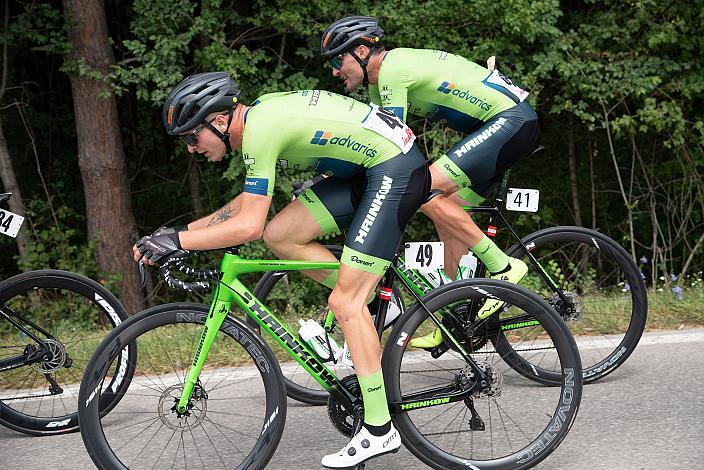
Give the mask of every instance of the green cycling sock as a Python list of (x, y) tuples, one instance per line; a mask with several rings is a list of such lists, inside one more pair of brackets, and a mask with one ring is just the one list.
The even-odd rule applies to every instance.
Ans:
[(362, 393), (364, 405), (364, 423), (374, 426), (382, 426), (391, 421), (389, 412), (382, 372), (380, 370), (375, 373), (370, 375), (364, 376), (359, 375), (358, 379)]
[(332, 270), (321, 282), (321, 284), (331, 289), (333, 289), (335, 286), (337, 282), (338, 276), (338, 270)]
[(490, 273), (496, 273), (506, 269), (509, 263), (509, 257), (500, 249), (496, 245), (493, 241), (486, 236), (482, 240), (473, 247), (471, 247), (472, 252), (484, 263)]

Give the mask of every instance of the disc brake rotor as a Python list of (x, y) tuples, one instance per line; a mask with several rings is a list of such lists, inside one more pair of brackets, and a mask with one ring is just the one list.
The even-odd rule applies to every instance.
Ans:
[(32, 364), (32, 367), (42, 374), (51, 374), (61, 369), (66, 363), (67, 356), (65, 346), (59, 341), (52, 339), (46, 339), (42, 341), (48, 346), (48, 359)]
[(566, 303), (557, 293), (553, 294), (549, 300), (550, 305), (554, 307), (557, 312), (558, 312), (565, 322), (575, 322), (580, 320), (583, 316), (585, 308), (584, 303), (582, 300), (581, 296), (575, 293), (567, 291), (563, 291), (563, 294), (567, 300)]
[(178, 384), (169, 387), (163, 391), (159, 399), (157, 411), (162, 422), (165, 426), (172, 430), (180, 432), (184, 432), (192, 430), (199, 426), (206, 417), (207, 413), (207, 397), (200, 384), (196, 385), (191, 398), (187, 406), (187, 412), (181, 415), (174, 409), (178, 403), (180, 395), (183, 389), (183, 384)]

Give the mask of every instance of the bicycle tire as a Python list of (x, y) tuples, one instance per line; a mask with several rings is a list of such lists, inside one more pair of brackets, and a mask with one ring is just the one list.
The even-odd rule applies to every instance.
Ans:
[[(638, 267), (623, 247), (605, 235), (590, 229), (572, 226), (558, 226), (534, 232), (523, 238), (522, 242), (536, 258), (560, 283), (562, 288), (574, 295), (582, 311), (578, 318), (552, 295), (552, 302), (577, 338), (581, 356), (585, 383), (591, 383), (601, 379), (615, 371), (627, 360), (638, 344), (646, 325), (648, 305), (646, 287)], [(506, 252), (510, 256), (524, 259), (531, 271), (535, 269), (528, 259), (522, 246), (517, 243)], [(601, 266), (593, 281), (584, 267)], [(544, 299), (553, 292), (543, 290)], [(550, 380), (537, 379), (549, 384)], [(547, 286), (541, 278), (542, 286)]]
[[(86, 370), (79, 393), (81, 434), (85, 447), (98, 469), (145, 468), (155, 470), (162, 468), (218, 468), (263, 469), (274, 453), (284, 429), (287, 402), (280, 368), (270, 348), (244, 322), (231, 316), (226, 317), (216, 338), (199, 380), (202, 384), (202, 393), (194, 397), (188, 415), (179, 417), (171, 406), (177, 399), (209, 311), (205, 304), (176, 303), (156, 306), (133, 316), (109, 334), (94, 353)], [(101, 394), (103, 376), (123, 345), (138, 342), (140, 349), (140, 362), (137, 375), (126, 395), (112, 414), (101, 414), (95, 396)], [(248, 403), (242, 410), (221, 401), (242, 399), (243, 390), (265, 403), (261, 426), (255, 424), (257, 408)], [(234, 356), (228, 354), (236, 349), (252, 366), (233, 366)], [(248, 453), (239, 464), (229, 461), (228, 456), (234, 452)], [(246, 421), (241, 431), (233, 429), (235, 418), (231, 416), (243, 416)], [(186, 454), (193, 442), (197, 457), (188, 461)], [(193, 347), (182, 347), (188, 337), (178, 333), (188, 332)], [(240, 451), (249, 444), (245, 432), (251, 433), (252, 449)], [(146, 443), (134, 442), (135, 436), (145, 436)], [(224, 419), (227, 425), (216, 426), (214, 420)], [(162, 451), (156, 447), (170, 435)], [(202, 451), (197, 447), (203, 441), (208, 448)], [(167, 353), (168, 361), (157, 354)], [(139, 421), (127, 425), (131, 417)], [(229, 387), (235, 387), (238, 393), (233, 393)], [(165, 341), (173, 341), (170, 349)], [(226, 433), (233, 434), (234, 443)]]
[[(34, 385), (40, 373), (30, 365), (0, 373), (0, 382), (7, 384), (28, 384), (28, 374), (23, 381), (16, 376), (23, 373), (33, 374), (29, 393), (10, 385), (0, 390), (0, 424), (17, 431), (32, 435), (50, 435), (76, 431), (78, 427), (78, 403), (72, 390), (78, 385), (68, 382), (80, 379), (81, 373), (79, 359), (82, 351), (78, 350), (79, 357), (71, 357), (71, 363), (66, 361), (49, 374), (63, 389), (62, 393), (50, 396), (50, 405), (43, 405), (45, 396), (38, 391), (39, 387)], [(83, 307), (98, 316), (97, 323), (112, 329), (127, 319), (128, 315), (121, 303), (106, 289), (95, 281), (78, 274), (60, 270), (36, 270), (17, 275), (0, 283), (0, 305), (17, 308), (45, 296), (71, 294), (54, 299), (73, 302), (69, 305)], [(117, 404), (130, 383), (136, 359), (136, 348), (130, 344), (125, 349), (120, 361), (112, 375), (108, 390), (99, 404), (103, 413), (107, 412)], [(82, 343), (102, 340), (102, 331), (89, 336), (62, 329), (62, 320), (75, 321), (77, 310), (70, 310), (53, 323), (49, 320), (34, 318), (37, 324), (55, 336), (64, 353), (77, 352), (69, 348)], [(10, 404), (21, 401), (23, 393), (30, 398), (22, 402), (24, 406), (15, 408)], [(31, 318), (31, 309), (20, 313)], [(11, 351), (23, 346), (5, 346)], [(62, 304), (55, 302), (61, 309)], [(43, 385), (45, 393), (47, 383)]]
[[(582, 393), (581, 365), (575, 342), (568, 329), (551, 306), (537, 295), (522, 287), (491, 279), (470, 279), (454, 282), (436, 289), (423, 298), (424, 304), (434, 313), (456, 304), (481, 299), (490, 294), (511, 304), (513, 308), (530, 313), (543, 327), (543, 341), (550, 342), (563, 374), (560, 387), (539, 387), (505, 364), (500, 354), (486, 358), (495, 353), (489, 340), (481, 342), (477, 348), (468, 350), (471, 357), (490, 371), (490, 388), (486, 397), (472, 395), (471, 404), (466, 401), (432, 403), (420, 402), (420, 407), (411, 406), (391, 416), (407, 448), (425, 464), (437, 469), (459, 468), (520, 469), (533, 467), (547, 457), (565, 437), (576, 417)], [(407, 395), (422, 393), (413, 388), (435, 385), (439, 387), (458, 386), (466, 376), (466, 361), (452, 349), (436, 359), (424, 350), (412, 351), (407, 347), (414, 334), (425, 334), (419, 330), (426, 320), (434, 328), (425, 310), (417, 303), (411, 306), (391, 334), (383, 351), (382, 364), (389, 403), (399, 403)], [(473, 340), (477, 339), (481, 331), (480, 322), (475, 323)], [(447, 431), (453, 423), (460, 426), (458, 431)], [(473, 413), (468, 425), (464, 424), (469, 410)], [(474, 420), (475, 411), (483, 427)], [(442, 427), (443, 420), (450, 420), (448, 426)], [(466, 433), (470, 434), (460, 442), (460, 436)], [(505, 456), (500, 449), (507, 446)]]

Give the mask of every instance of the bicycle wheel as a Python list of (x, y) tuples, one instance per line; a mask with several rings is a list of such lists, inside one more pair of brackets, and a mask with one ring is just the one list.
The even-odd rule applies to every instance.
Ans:
[[(45, 342), (49, 348), (49, 356), (38, 362), (0, 372), (0, 423), (14, 430), (34, 435), (47, 435), (75, 431), (78, 427), (78, 388), (84, 368), (95, 349), (109, 331), (128, 318), (127, 313), (117, 299), (107, 290), (95, 281), (74, 273), (57, 270), (38, 270), (17, 275), (0, 283), (0, 307), (4, 315), (0, 317), (0, 360), (22, 355), (39, 344), (14, 325), (8, 318), (25, 326), (30, 322), (37, 327), (27, 326), (27, 330)], [(106, 413), (117, 403), (130, 382), (136, 358), (136, 348), (131, 345), (124, 348), (114, 369), (110, 371), (108, 389), (100, 401), (101, 410)], [(36, 327), (51, 335), (50, 339)]]
[[(302, 366), (295, 362), (290, 361), (280, 365), (286, 386), (287, 395), (291, 398), (300, 402), (315, 406), (327, 406), (329, 394), (310, 375)], [(288, 285), (287, 272), (282, 271), (266, 272), (255, 287), (253, 294), (269, 307), (279, 317), (285, 316), (290, 309), (286, 290)], [(354, 369), (341, 363), (335, 364), (327, 363), (328, 367), (339, 377), (345, 377), (354, 373)], [(401, 293), (396, 283), (394, 283), (392, 290), (402, 313), (406, 310)], [(342, 246), (325, 246), (339, 259), (342, 251)], [(259, 325), (248, 315), (246, 319), (248, 325), (259, 332)], [(278, 354), (281, 359), (290, 359), (288, 355)], [(274, 350), (280, 349), (278, 345), (273, 345)], [(294, 322), (298, 318), (291, 318)]]
[[(200, 343), (201, 332), (208, 315), (208, 306), (180, 303), (163, 305), (148, 309), (134, 316), (110, 333), (97, 349), (86, 369), (79, 393), (81, 434), (88, 453), (97, 467), (103, 469), (167, 469), (263, 468), (273, 455), (284, 428), (287, 404), (281, 373), (276, 359), (260, 337), (239, 320), (228, 316), (220, 328), (193, 393), (187, 414), (180, 416), (174, 410), (194, 354)], [(135, 378), (121, 401), (110, 414), (101, 417), (96, 398), (105, 391), (104, 376), (117, 358), (120, 349), (135, 340), (140, 351)]]
[(522, 240), (532, 254), (565, 294), (570, 302), (564, 302), (543, 281), (519, 244), (514, 245), (506, 252), (511, 256), (523, 259), (529, 267), (528, 275), (521, 281), (522, 285), (538, 293), (551, 304), (565, 321), (576, 338), (581, 357), (585, 384), (593, 382), (606, 376), (622, 365), (637, 346), (645, 327), (648, 307), (646, 288), (638, 268), (626, 251), (610, 238), (598, 232), (580, 227), (561, 226), (546, 229), (530, 234)]
[[(411, 350), (407, 346), (412, 337), (423, 334), (436, 327), (420, 304), (413, 305), (393, 331), (384, 349), (382, 362), (390, 407), (399, 409), (392, 418), (408, 449), (425, 464), (437, 469), (459, 468), (514, 469), (530, 468), (546, 458), (566, 436), (577, 414), (582, 392), (581, 364), (573, 337), (552, 308), (535, 294), (524, 288), (500, 281), (485, 279), (471, 279), (451, 283), (434, 290), (422, 299), (428, 309), (435, 313), (452, 311), (489, 296), (500, 298), (510, 305), (501, 315), (497, 313), (464, 329), (451, 327), (452, 333), (462, 344), (470, 356), (488, 376), (487, 383), (481, 388), (478, 378), (464, 358), (454, 348), (437, 358), (423, 350)], [(532, 355), (551, 356), (552, 363), (561, 373), (560, 387), (542, 387), (515, 370), (516, 365), (506, 363), (517, 359), (504, 357), (491, 345), (500, 330), (501, 322), (521, 315), (530, 315), (542, 327), (526, 335), (524, 331), (512, 336), (512, 354), (530, 360)], [(468, 397), (455, 401), (436, 397), (471, 391), (474, 386), (478, 387)], [(469, 338), (463, 331), (473, 333)]]

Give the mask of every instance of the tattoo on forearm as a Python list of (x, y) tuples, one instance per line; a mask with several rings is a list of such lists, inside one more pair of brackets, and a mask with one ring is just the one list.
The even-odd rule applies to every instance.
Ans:
[(209, 220), (208, 227), (222, 222), (231, 218), (234, 211), (230, 206), (230, 204), (227, 204), (215, 213), (213, 217)]

